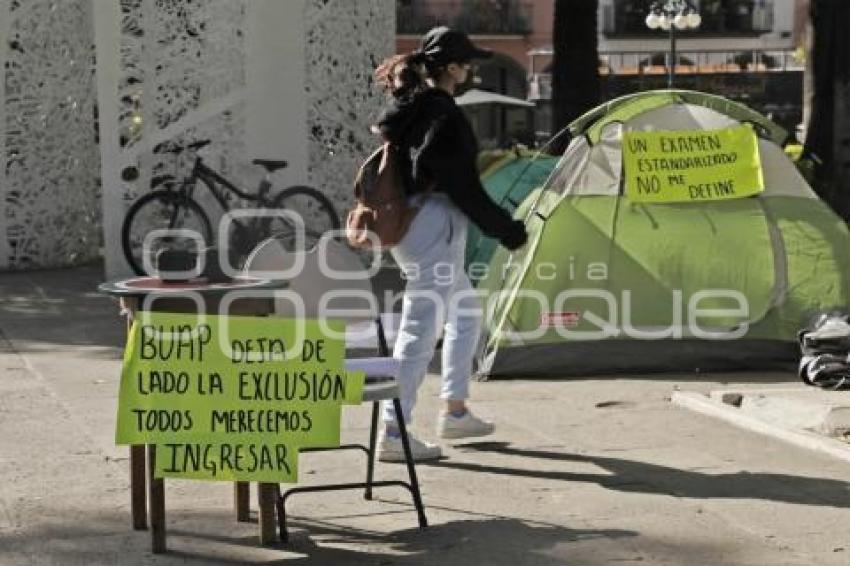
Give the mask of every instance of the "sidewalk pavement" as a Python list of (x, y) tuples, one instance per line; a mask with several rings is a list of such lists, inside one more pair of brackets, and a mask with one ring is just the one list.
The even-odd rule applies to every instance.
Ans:
[[(486, 442), (453, 443), (439, 464), (418, 466), (430, 528), (420, 531), (406, 493), (392, 489), (378, 492), (379, 501), (365, 502), (359, 493), (304, 494), (292, 500), (293, 541), (286, 547), (258, 548), (255, 525), (234, 522), (230, 484), (189, 481), (166, 481), (169, 554), (151, 555), (148, 533), (130, 529), (127, 450), (113, 445), (117, 387), (124, 330), (113, 301), (94, 292), (102, 271), (94, 266), (69, 270), (0, 274), (0, 564), (299, 564), (594, 564), (632, 562), (661, 564), (847, 564), (850, 554), (845, 528), (850, 522), (849, 464), (740, 429), (669, 403), (676, 388), (703, 391), (794, 382), (794, 374), (661, 375), (561, 380), (507, 380), (473, 384), (474, 409), (499, 423), (497, 433)], [(362, 456), (338, 453), (303, 456), (301, 482), (342, 481), (362, 475)], [(413, 424), (423, 437), (432, 438), (438, 407), (438, 377), (428, 376)], [(349, 440), (366, 438), (369, 408), (346, 408), (344, 434)], [(404, 477), (402, 465), (378, 465), (379, 477)]]

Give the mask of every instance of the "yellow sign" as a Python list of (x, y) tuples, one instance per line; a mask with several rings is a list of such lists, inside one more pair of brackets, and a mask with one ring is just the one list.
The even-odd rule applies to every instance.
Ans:
[(318, 321), (250, 317), (176, 314), (143, 312), (132, 327), (125, 354), (120, 388), (116, 444), (157, 444), (156, 477), (177, 477), (234, 481), (297, 482), (297, 457), (299, 448), (339, 446), (341, 404), (359, 404), (365, 376), (345, 372), (344, 323), (326, 320), (324, 330)]
[(764, 191), (764, 183), (757, 138), (750, 125), (717, 130), (660, 131), (648, 132), (624, 132), (622, 145), (625, 174), (625, 195), (634, 202), (654, 202), (659, 203), (711, 201), (748, 197)]

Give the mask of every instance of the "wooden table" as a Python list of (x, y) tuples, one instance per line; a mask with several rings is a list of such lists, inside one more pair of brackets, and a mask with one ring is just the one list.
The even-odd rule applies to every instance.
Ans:
[[(246, 316), (266, 316), (273, 312), (273, 291), (286, 287), (280, 281), (240, 278), (221, 283), (210, 283), (202, 279), (181, 283), (167, 283), (152, 277), (141, 277), (103, 283), (98, 288), (100, 292), (120, 298), (122, 309), (127, 315), (127, 332), (137, 311), (141, 310), (178, 313), (195, 313), (202, 309), (209, 314), (226, 314)], [(135, 530), (146, 530), (148, 519), (151, 527), (152, 553), (166, 552), (166, 526), (164, 480), (155, 478), (156, 445), (133, 445), (129, 448), (132, 523)], [(259, 483), (258, 487), (259, 539), (264, 546), (276, 541), (275, 504), (279, 490), (278, 484)], [(237, 521), (248, 522), (250, 511), (250, 490), (248, 482), (234, 482), (234, 503)], [(246, 297), (234, 298), (233, 292), (245, 292)]]

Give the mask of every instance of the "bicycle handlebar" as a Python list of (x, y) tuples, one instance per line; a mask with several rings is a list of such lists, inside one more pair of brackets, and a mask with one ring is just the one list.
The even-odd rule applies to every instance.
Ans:
[(186, 144), (185, 146), (176, 145), (169, 149), (160, 149), (166, 144), (159, 144), (153, 149), (154, 153), (170, 153), (176, 155), (178, 155), (187, 149), (196, 152), (210, 144), (213, 140), (208, 139), (204, 140), (200, 140)]
[(191, 151), (197, 151), (205, 147), (211, 143), (211, 140), (207, 139), (208, 140), (200, 140), (186, 145)]

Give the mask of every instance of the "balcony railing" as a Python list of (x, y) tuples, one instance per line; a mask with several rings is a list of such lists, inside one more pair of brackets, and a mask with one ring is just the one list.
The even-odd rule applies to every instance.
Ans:
[[(751, 50), (739, 51), (717, 50), (687, 51), (677, 52), (676, 75), (681, 76), (724, 74), (763, 76), (774, 73), (803, 72), (804, 66), (793, 50)], [(646, 51), (612, 51), (600, 53), (600, 61), (599, 72), (602, 77), (615, 76), (666, 76), (667, 72), (666, 53)], [(552, 78), (550, 73), (534, 73), (529, 78), (528, 100), (533, 101), (551, 99), (552, 85)]]
[[(759, 35), (772, 32), (774, 24), (774, 0), (728, 0), (724, 2), (716, 0), (712, 2), (703, 1), (700, 5), (701, 24), (698, 29), (686, 31), (687, 35), (710, 36), (728, 36)], [(647, 14), (646, 3), (635, 0), (614, 1), (603, 6), (603, 33), (609, 37), (626, 36), (657, 36), (664, 32), (648, 29), (644, 22)]]
[(401, 34), (421, 34), (436, 26), (445, 25), (464, 31), (469, 34), (486, 35), (528, 35), (532, 32), (533, 8), (532, 3), (513, 0), (466, 0), (444, 1), (398, 0), (397, 5), (397, 32)]

